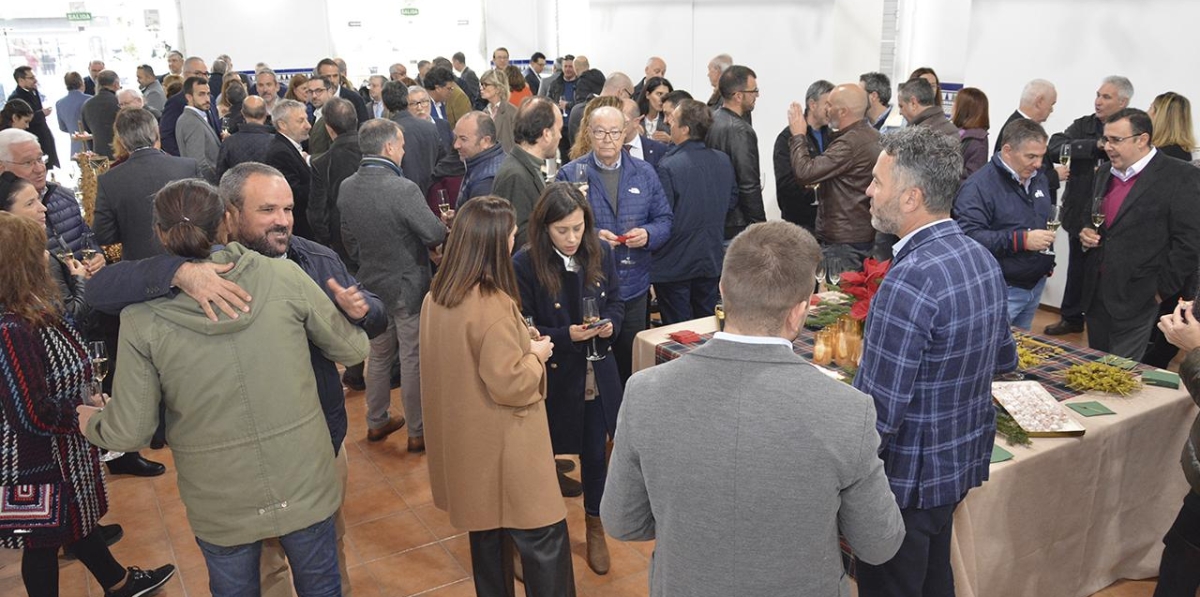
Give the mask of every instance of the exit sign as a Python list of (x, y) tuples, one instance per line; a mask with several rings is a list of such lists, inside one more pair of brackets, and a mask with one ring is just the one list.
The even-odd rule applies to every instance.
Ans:
[(92, 14), (89, 12), (68, 12), (67, 17), (68, 21), (92, 21)]
[(407, 7), (401, 9), (401, 14), (404, 16), (417, 16), (419, 13), (419, 9), (414, 7)]

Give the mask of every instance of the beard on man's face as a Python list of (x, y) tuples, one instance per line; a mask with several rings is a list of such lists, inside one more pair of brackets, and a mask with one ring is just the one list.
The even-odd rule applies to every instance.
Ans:
[[(252, 237), (244, 230), (239, 228), (236, 240), (248, 248), (268, 257), (279, 257), (285, 254), (292, 235), (285, 226), (274, 226), (264, 231), (261, 235)], [(279, 235), (283, 235), (282, 242), (278, 241)]]

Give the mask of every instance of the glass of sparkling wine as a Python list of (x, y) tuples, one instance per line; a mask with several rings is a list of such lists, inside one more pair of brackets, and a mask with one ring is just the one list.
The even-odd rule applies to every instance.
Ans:
[(1101, 196), (1095, 198), (1093, 202), (1092, 215), (1092, 222), (1095, 229), (1099, 232), (1101, 226), (1103, 226), (1105, 222), (1105, 216), (1103, 208), (1103, 197)]
[[(1046, 226), (1052, 233), (1056, 233), (1061, 225), (1061, 206), (1052, 204), (1050, 207), (1050, 213), (1049, 213)], [(1053, 246), (1053, 239), (1051, 242), (1051, 246), (1039, 252), (1042, 254), (1054, 255)]]
[(448, 199), (448, 195), (446, 189), (440, 189), (436, 192), (438, 203), (438, 207), (440, 212), (443, 217), (448, 216), (451, 206)]
[[(102, 341), (93, 341), (88, 343), (87, 347), (89, 360), (92, 368), (92, 379), (89, 385), (89, 391), (92, 396), (101, 396), (101, 407), (105, 404), (102, 397), (102, 383), (109, 373), (109, 359), (106, 344)], [(125, 455), (121, 452), (104, 451), (100, 456), (100, 461), (104, 463)]]
[[(600, 314), (595, 297), (584, 297), (582, 300), (582, 319), (583, 323), (590, 326), (600, 320)], [(606, 355), (600, 354), (596, 346), (595, 337), (593, 337), (587, 350), (586, 359), (589, 361), (598, 361), (604, 359)]]
[(1070, 144), (1064, 144), (1061, 149), (1059, 160), (1060, 164), (1069, 168), (1071, 159), (1071, 149)]
[(820, 288), (822, 284), (826, 281), (827, 274), (825, 265), (823, 261), (819, 261), (814, 274), (817, 286), (817, 291), (820, 292)]
[(65, 263), (69, 260), (74, 258), (73, 252), (70, 249), (64, 238), (60, 235), (56, 235), (55, 240), (55, 246), (54, 248), (56, 257), (62, 262)]
[(556, 158), (545, 158), (545, 180), (547, 183), (552, 182), (556, 179), (558, 168), (558, 163)]
[(536, 340), (541, 336), (537, 330), (532, 316), (525, 316), (524, 321), (528, 330), (531, 340)]
[(91, 261), (98, 252), (98, 245), (96, 244), (94, 234), (90, 232), (84, 234), (83, 239), (83, 244), (81, 250), (81, 261), (85, 264)]
[(574, 184), (586, 197), (588, 189), (589, 171), (587, 162), (580, 161), (575, 163), (573, 167), (574, 169), (573, 176)]

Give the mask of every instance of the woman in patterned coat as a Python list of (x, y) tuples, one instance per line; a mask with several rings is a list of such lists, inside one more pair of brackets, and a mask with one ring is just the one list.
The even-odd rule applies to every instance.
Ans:
[[(0, 546), (22, 550), (22, 577), (29, 597), (58, 596), (58, 550), (65, 545), (86, 565), (108, 596), (144, 595), (162, 585), (175, 571), (170, 565), (151, 571), (123, 567), (111, 556), (97, 521), (107, 510), (107, 497), (96, 448), (79, 433), (74, 408), (81, 403), (93, 374), (79, 333), (63, 317), (61, 300), (47, 268), (45, 228), (32, 219), (0, 210), (0, 249), (5, 263), (0, 269)], [(0, 197), (7, 204), (10, 195), (25, 185), (1, 184)]]

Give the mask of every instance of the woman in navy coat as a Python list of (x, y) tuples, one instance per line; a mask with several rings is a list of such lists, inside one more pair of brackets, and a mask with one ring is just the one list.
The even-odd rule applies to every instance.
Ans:
[[(548, 382), (546, 405), (554, 454), (579, 454), (587, 525), (588, 564), (599, 574), (605, 574), (610, 566), (599, 509), (607, 472), (606, 440), (614, 433), (623, 390), (610, 344), (619, 332), (625, 308), (619, 297), (619, 280), (611, 248), (597, 237), (593, 214), (584, 195), (570, 183), (553, 183), (547, 186), (529, 218), (529, 245), (513, 256), (524, 315), (532, 317), (539, 332), (550, 337), (557, 348), (547, 364)], [(587, 330), (581, 324), (583, 298), (595, 297), (601, 318), (612, 322)], [(594, 340), (596, 350), (607, 358), (591, 362), (585, 358)], [(588, 384), (589, 364), (593, 372), (594, 384)]]

